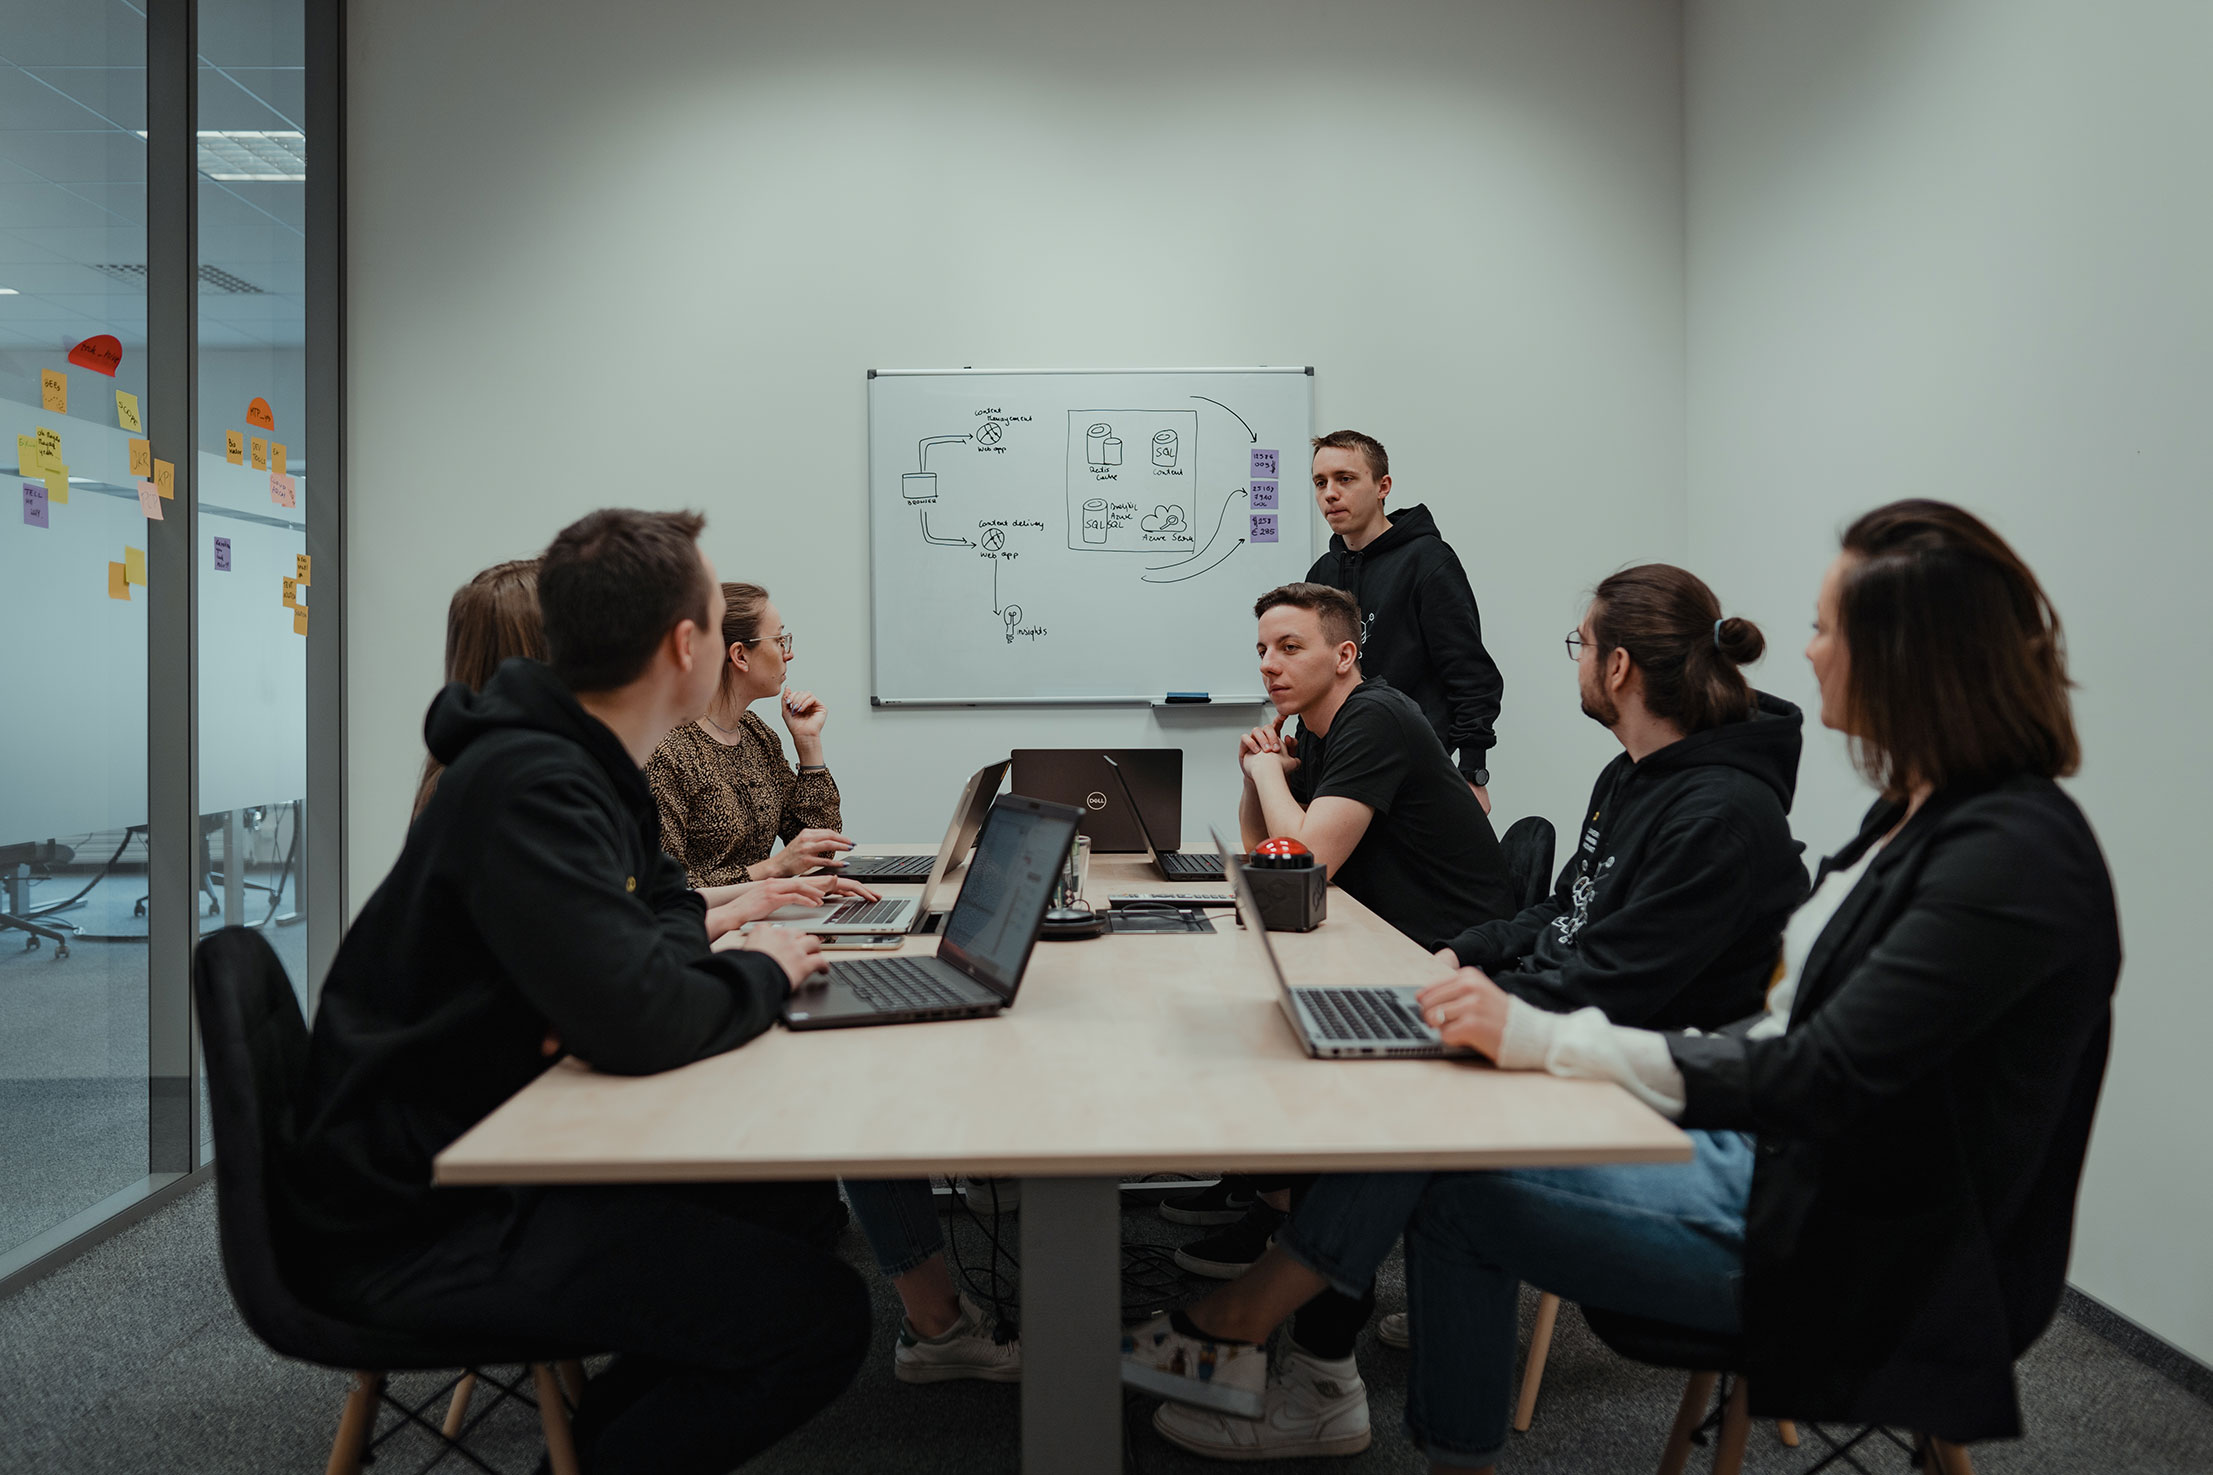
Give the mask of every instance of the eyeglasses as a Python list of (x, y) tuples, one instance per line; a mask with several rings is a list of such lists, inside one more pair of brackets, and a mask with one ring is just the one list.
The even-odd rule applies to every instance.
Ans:
[(1579, 630), (1569, 632), (1565, 639), (1564, 643), (1571, 661), (1579, 661), (1582, 650), (1589, 644), (1581, 635)]
[(788, 660), (793, 652), (793, 632), (787, 628), (775, 637), (761, 637), (746, 643), (756, 645), (772, 641), (778, 645), (781, 655)]

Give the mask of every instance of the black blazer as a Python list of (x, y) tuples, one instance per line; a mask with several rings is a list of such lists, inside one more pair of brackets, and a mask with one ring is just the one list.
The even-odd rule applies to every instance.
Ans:
[[(1874, 860), (1818, 939), (1800, 975), (1789, 1032), (1779, 1038), (1669, 1037), (1688, 1092), (1684, 1126), (1752, 1131), (1759, 1138), (1748, 1215), (1743, 1309), (1751, 1406), (1762, 1415), (1897, 1425), (1958, 1441), (2017, 1435), (2021, 1429), (2011, 1364), (2048, 1326), (2064, 1285), (2076, 1191), (2107, 1055), (2121, 944), (2110, 875), (2084, 815), (2051, 780), (2022, 777), (1935, 794)], [(1882, 802), (1822, 874), (1851, 865), (1896, 822), (1903, 806)]]

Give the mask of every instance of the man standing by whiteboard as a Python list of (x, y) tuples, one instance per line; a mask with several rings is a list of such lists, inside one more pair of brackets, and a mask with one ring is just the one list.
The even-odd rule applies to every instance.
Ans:
[(1349, 591), (1363, 612), (1360, 660), (1365, 675), (1380, 677), (1416, 702), (1488, 815), (1489, 811), (1487, 755), (1493, 746), (1504, 681), (1482, 642), (1478, 609), (1466, 573), (1425, 506), (1415, 505), (1391, 515), (1384, 506), (1392, 485), (1386, 450), (1373, 436), (1341, 429), (1313, 440), (1312, 480), (1317, 506), (1333, 531), (1327, 551), (1315, 562), (1306, 579)]

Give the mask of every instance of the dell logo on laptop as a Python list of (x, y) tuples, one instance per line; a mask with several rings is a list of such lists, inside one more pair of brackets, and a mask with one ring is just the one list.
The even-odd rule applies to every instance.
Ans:
[(1105, 808), (1107, 801), (1104, 792), (1094, 790), (1086, 795), (1085, 802), (1087, 809), (1094, 811), (1099, 811)]

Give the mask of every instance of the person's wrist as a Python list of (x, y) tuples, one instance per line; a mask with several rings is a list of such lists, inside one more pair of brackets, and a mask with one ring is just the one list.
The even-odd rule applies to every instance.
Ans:
[(1509, 998), (1496, 1061), (1502, 1069), (1537, 1070), (1545, 1068), (1552, 1045), (1559, 1016), (1530, 1004), (1520, 998)]

